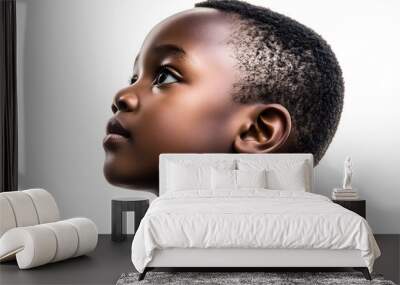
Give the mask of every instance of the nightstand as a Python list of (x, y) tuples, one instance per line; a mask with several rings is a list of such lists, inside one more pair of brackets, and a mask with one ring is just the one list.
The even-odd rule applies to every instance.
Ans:
[(364, 218), (366, 218), (366, 200), (332, 200), (333, 202), (338, 204), (349, 210), (350, 210), (356, 213)]
[(126, 239), (126, 222), (127, 224), (126, 212), (133, 211), (135, 215), (135, 232), (136, 232), (142, 219), (144, 216), (149, 206), (149, 199), (144, 198), (128, 197), (122, 197), (118, 198), (112, 198), (112, 232), (111, 236), (113, 241), (122, 241)]

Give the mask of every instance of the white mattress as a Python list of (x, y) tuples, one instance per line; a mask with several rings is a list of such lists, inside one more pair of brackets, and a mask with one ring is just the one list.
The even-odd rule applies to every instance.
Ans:
[(355, 249), (360, 251), (366, 266), (372, 271), (374, 260), (379, 256), (380, 252), (368, 223), (360, 216), (332, 202), (326, 197), (308, 192), (249, 189), (232, 195), (217, 197), (205, 196), (199, 197), (195, 191), (188, 191), (168, 193), (154, 200), (142, 221), (132, 242), (132, 262), (140, 273), (152, 259), (156, 249), (179, 248), (241, 248), (300, 249)]

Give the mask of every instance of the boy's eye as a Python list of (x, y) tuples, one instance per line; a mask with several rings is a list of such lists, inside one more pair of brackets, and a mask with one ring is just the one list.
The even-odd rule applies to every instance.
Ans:
[(158, 73), (153, 83), (153, 84), (158, 86), (164, 84), (174, 83), (179, 81), (177, 77), (168, 69), (164, 67)]
[(137, 75), (133, 75), (130, 80), (129, 82), (130, 84), (131, 85), (135, 83), (137, 81), (138, 77)]

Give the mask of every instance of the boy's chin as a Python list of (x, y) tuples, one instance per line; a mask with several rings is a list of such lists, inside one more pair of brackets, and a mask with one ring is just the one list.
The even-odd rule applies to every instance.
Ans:
[(130, 172), (127, 168), (122, 169), (118, 169), (118, 167), (106, 161), (104, 164), (103, 170), (104, 176), (109, 183), (115, 186), (134, 190), (138, 190), (150, 192), (158, 195), (158, 173), (150, 176), (139, 175), (134, 173), (134, 171)]

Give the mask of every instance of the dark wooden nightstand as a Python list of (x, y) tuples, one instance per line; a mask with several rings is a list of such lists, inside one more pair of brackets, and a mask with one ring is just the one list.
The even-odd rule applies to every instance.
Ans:
[(350, 210), (356, 213), (364, 218), (366, 218), (366, 200), (332, 200), (333, 202), (338, 204), (349, 210)]

